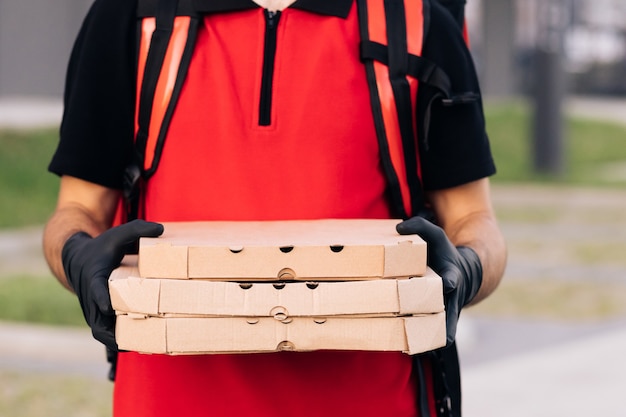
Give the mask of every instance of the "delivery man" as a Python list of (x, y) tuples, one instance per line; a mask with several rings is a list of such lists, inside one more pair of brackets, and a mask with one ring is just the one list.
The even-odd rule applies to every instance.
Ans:
[[(114, 320), (106, 278), (140, 236), (159, 236), (165, 221), (322, 219), (327, 218), (394, 218), (384, 171), (366, 75), (359, 53), (360, 34), (357, 7), (353, 0), (235, 0), (195, 1), (204, 7), (188, 72), (169, 124), (157, 171), (142, 187), (140, 219), (113, 227), (127, 166), (133, 160), (136, 117), (138, 21), (136, 0), (96, 0), (83, 25), (69, 61), (60, 143), (48, 169), (61, 177), (57, 206), (44, 231), (44, 251), (51, 269), (62, 284), (75, 293), (95, 337), (115, 351)], [(444, 400), (436, 396), (439, 364), (416, 366), (416, 359), (399, 352), (320, 351), (186, 356), (145, 355), (119, 351), (114, 392), (115, 417), (206, 416), (433, 416)], [(491, 206), (488, 177), (495, 172), (487, 138), (480, 99), (458, 106), (444, 106), (434, 89), (421, 85), (416, 99), (419, 140), (419, 167), (426, 200), (437, 224), (415, 216), (398, 225), (399, 233), (420, 235), (429, 243), (429, 265), (444, 278), (449, 343), (453, 342), (458, 314), (465, 305), (483, 300), (496, 288), (504, 270), (506, 249)], [(453, 18), (434, 1), (422, 0), (428, 15), (422, 54), (446, 71), (456, 91), (480, 93), (472, 60)], [(460, 409), (456, 398), (451, 411)]]

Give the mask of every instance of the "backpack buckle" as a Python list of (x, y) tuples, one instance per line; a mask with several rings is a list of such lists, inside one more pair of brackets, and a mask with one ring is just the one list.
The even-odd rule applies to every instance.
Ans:
[(466, 92), (457, 95), (453, 95), (447, 98), (441, 100), (442, 104), (446, 106), (451, 106), (461, 104), (466, 104), (476, 102), (480, 98), (479, 94), (472, 92)]
[(448, 395), (447, 395), (437, 401), (437, 411), (438, 417), (447, 417), (451, 416), (452, 410), (452, 401), (450, 396)]
[(126, 221), (130, 221), (138, 218), (139, 213), (140, 187), (141, 170), (137, 164), (130, 163), (126, 168), (124, 172), (123, 183), (123, 193), (126, 209)]

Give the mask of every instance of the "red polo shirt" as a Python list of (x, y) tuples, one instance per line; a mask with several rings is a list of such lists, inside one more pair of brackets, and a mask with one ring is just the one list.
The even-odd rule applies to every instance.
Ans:
[[(271, 18), (260, 8), (209, 15), (202, 22), (190, 69), (172, 121), (158, 171), (147, 184), (145, 206), (147, 221), (312, 219), (319, 218), (389, 218), (389, 213), (364, 69), (358, 55), (359, 36), (356, 9), (354, 4), (345, 18), (290, 8)], [(168, 416), (362, 416), (416, 416), (416, 385), (410, 356), (401, 353), (320, 351), (308, 353), (291, 353), (185, 356), (177, 357), (120, 353), (115, 390), (115, 415), (119, 417)], [(275, 43), (268, 52), (268, 32)]]

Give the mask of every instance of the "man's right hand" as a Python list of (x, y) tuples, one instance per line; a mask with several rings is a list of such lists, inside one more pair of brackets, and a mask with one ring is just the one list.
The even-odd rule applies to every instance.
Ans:
[(85, 318), (92, 331), (93, 337), (106, 345), (109, 349), (117, 350), (117, 344), (115, 340), (115, 312), (112, 307), (108, 287), (108, 279), (112, 271), (119, 266), (124, 256), (134, 249), (140, 237), (157, 237), (163, 233), (163, 228), (161, 224), (139, 220), (135, 220), (110, 229), (95, 238), (84, 232), (79, 232), (71, 236), (64, 245), (62, 252), (62, 262), (68, 283), (77, 295)]

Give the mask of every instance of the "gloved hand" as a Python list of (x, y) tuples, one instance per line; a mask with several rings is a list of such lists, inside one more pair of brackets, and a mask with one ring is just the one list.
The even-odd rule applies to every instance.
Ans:
[(115, 324), (115, 313), (112, 307), (108, 287), (108, 279), (112, 271), (119, 266), (124, 255), (132, 251), (140, 237), (157, 237), (163, 233), (163, 225), (156, 223), (148, 222), (141, 220), (136, 220), (110, 229), (95, 238), (84, 232), (79, 232), (71, 236), (66, 242), (62, 250), (62, 263), (67, 277), (68, 283), (77, 295), (85, 318), (92, 331), (94, 338), (105, 344), (108, 348), (117, 351), (117, 345), (114, 332)]
[(475, 297), (482, 283), (482, 265), (480, 259), (473, 249), (463, 246), (455, 247), (448, 238), (443, 229), (421, 217), (413, 217), (397, 225), (396, 229), (401, 235), (416, 234), (427, 242), (427, 263), (436, 273), (442, 277), (446, 311), (447, 345), (452, 344), (455, 339), (457, 324), (461, 309)]

